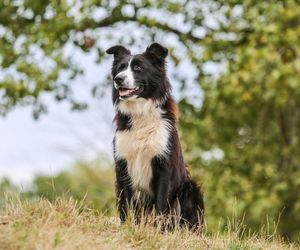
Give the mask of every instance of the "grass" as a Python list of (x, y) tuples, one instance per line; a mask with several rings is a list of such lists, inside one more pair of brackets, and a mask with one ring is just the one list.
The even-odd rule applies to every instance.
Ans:
[(61, 198), (52, 203), (43, 199), (33, 202), (24, 201), (19, 198), (8, 198), (0, 212), (0, 249), (115, 249), (228, 249), (232, 250), (243, 249), (299, 249), (299, 246), (283, 242), (280, 238), (270, 235), (251, 235), (247, 236), (241, 233), (241, 227), (237, 226), (230, 226), (226, 233), (217, 232), (213, 235), (209, 235), (204, 232), (190, 232), (188, 229), (178, 228), (171, 232), (165, 232), (156, 227), (146, 223), (139, 225), (135, 225), (131, 220), (121, 225), (118, 218), (108, 216), (87, 208), (81, 202), (80, 204), (72, 199), (67, 199)]

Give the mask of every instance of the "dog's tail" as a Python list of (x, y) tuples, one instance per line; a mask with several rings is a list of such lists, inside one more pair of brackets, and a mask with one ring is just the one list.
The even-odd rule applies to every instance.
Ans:
[(192, 180), (188, 180), (181, 184), (181, 185), (178, 190), (177, 196), (180, 204), (181, 223), (186, 225), (190, 228), (198, 228), (203, 225), (204, 215), (204, 207), (203, 194), (200, 187), (194, 182)]

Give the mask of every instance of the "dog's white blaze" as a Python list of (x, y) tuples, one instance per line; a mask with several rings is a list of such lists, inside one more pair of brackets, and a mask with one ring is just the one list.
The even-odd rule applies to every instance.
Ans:
[(151, 162), (154, 156), (167, 154), (168, 150), (168, 141), (171, 125), (161, 117), (162, 111), (152, 100), (147, 100), (140, 98), (135, 101), (121, 102), (120, 101), (119, 108), (123, 113), (130, 113), (132, 118), (132, 125), (130, 130), (122, 131), (118, 131), (116, 134), (115, 147), (116, 145), (116, 157), (127, 159), (128, 172), (131, 178), (133, 187), (136, 192), (145, 192), (151, 196), (150, 184), (152, 176), (152, 169)]
[[(123, 71), (119, 72), (116, 76), (117, 78), (117, 76), (121, 76), (125, 78), (124, 83), (124, 87), (132, 88), (136, 87), (133, 73), (130, 66), (132, 59), (133, 58), (131, 58), (128, 64), (128, 67)], [(114, 83), (115, 88), (117, 88), (117, 86), (115, 82)]]

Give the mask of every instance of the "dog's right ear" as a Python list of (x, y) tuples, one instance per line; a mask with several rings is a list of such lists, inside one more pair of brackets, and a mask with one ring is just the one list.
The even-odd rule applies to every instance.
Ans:
[(145, 53), (147, 53), (161, 60), (164, 60), (168, 54), (168, 49), (162, 46), (161, 44), (157, 43), (153, 43), (148, 47), (147, 48)]
[(113, 54), (115, 59), (118, 58), (120, 58), (127, 55), (129, 55), (132, 53), (129, 50), (124, 47), (120, 45), (115, 45), (117, 46), (114, 46), (106, 50), (106, 53), (109, 54)]

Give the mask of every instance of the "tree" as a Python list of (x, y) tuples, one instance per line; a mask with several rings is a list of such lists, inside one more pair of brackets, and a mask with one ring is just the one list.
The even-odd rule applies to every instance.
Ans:
[[(203, 89), (205, 94), (204, 104), (201, 108), (194, 106), (187, 97), (180, 101), (180, 123), (185, 153), (194, 173), (202, 180), (205, 192), (208, 224), (212, 229), (217, 226), (220, 218), (225, 218), (231, 214), (231, 207), (236, 199), (239, 214), (245, 213), (246, 224), (256, 230), (266, 215), (270, 216), (270, 221), (276, 221), (280, 213), (279, 232), (296, 240), (299, 233), (300, 205), (296, 195), (300, 192), (299, 123), (299, 106), (300, 84), (298, 75), (300, 70), (299, 53), (300, 6), (298, 0), (274, 1), (231, 0), (227, 1), (218, 0), (138, 1), (97, 1), (93, 0), (83, 1), (9, 1), (5, 0), (0, 3), (0, 48), (2, 75), (0, 86), (0, 111), (3, 115), (16, 105), (29, 104), (34, 106), (38, 114), (45, 109), (40, 97), (43, 92), (50, 92), (59, 101), (68, 100), (76, 107), (81, 107), (72, 96), (71, 85), (60, 81), (61, 74), (66, 72), (71, 80), (82, 71), (72, 63), (72, 58), (64, 56), (64, 48), (71, 44), (85, 52), (98, 51), (98, 63), (105, 59), (103, 45), (99, 41), (107, 39), (127, 45), (153, 40), (169, 39), (176, 42), (169, 44), (171, 61), (174, 65), (180, 65), (181, 61), (188, 60), (196, 70), (194, 85)], [(119, 33), (128, 23), (141, 32), (138, 36), (133, 32), (124, 36)], [(177, 70), (174, 74), (185, 88), (186, 81)], [(33, 51), (37, 51), (42, 57), (42, 65), (37, 63)]]
[(300, 131), (300, 81), (298, 76), (300, 71), (299, 53), (300, 49), (299, 34), (300, 30), (299, 3), (295, 1), (258, 2), (254, 1), (231, 1), (227, 6), (221, 1), (217, 1), (224, 9), (224, 22), (206, 40), (205, 52), (202, 59), (204, 63), (208, 60), (216, 61), (224, 69), (217, 79), (207, 76), (200, 80), (206, 96), (203, 106), (200, 110), (183, 101), (181, 105), (181, 123), (183, 131), (183, 136), (186, 140), (186, 150), (192, 155), (200, 151), (221, 150), (223, 156), (221, 159), (193, 157), (191, 161), (193, 166), (202, 165), (203, 169), (201, 173), (207, 196), (208, 212), (223, 216), (226, 209), (229, 215), (232, 208), (228, 204), (233, 204), (236, 197), (238, 213), (245, 214), (245, 223), (255, 228), (266, 222), (267, 214), (270, 221), (276, 221), (280, 215), (278, 229), (281, 234), (296, 240), (299, 235), (300, 202), (297, 197), (300, 191), (300, 143), (299, 139)]

